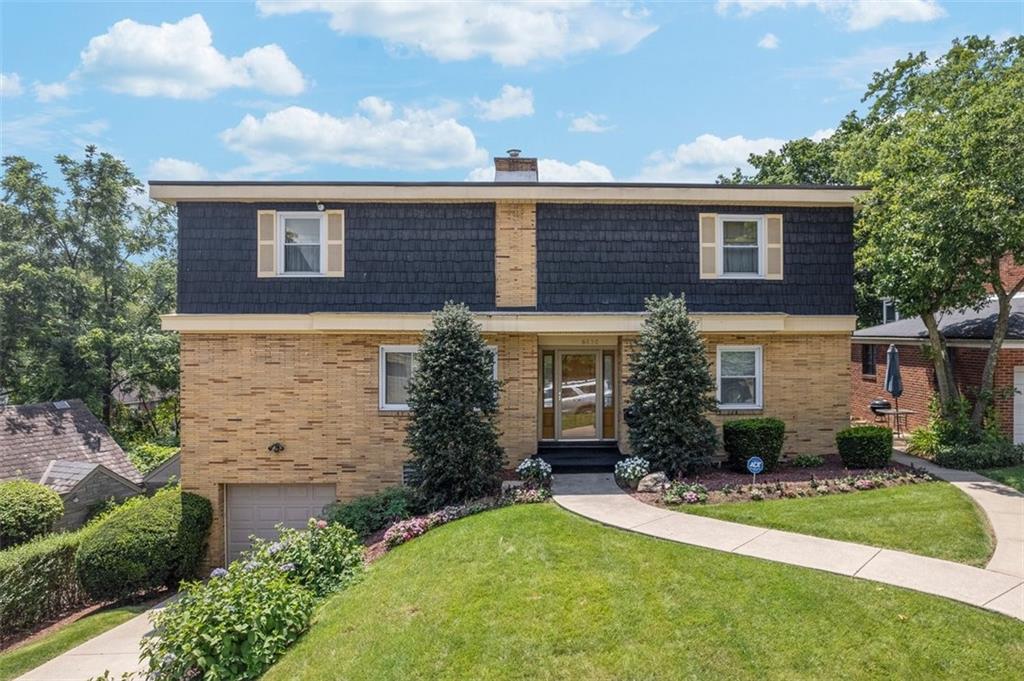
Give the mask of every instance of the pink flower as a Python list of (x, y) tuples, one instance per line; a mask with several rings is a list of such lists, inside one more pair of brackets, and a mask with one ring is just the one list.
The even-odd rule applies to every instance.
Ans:
[(322, 519), (318, 520), (316, 524), (317, 528), (322, 530), (327, 528), (328, 524), (326, 520)]

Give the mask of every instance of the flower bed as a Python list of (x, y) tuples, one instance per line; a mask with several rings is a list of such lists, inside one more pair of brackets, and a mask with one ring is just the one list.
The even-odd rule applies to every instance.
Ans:
[(734, 472), (724, 468), (674, 481), (664, 493), (630, 492), (637, 498), (645, 503), (670, 506), (684, 504), (704, 503), (713, 504), (829, 495), (916, 483), (933, 479), (921, 470), (896, 464), (884, 469), (846, 469), (837, 456), (824, 457), (824, 464), (817, 467), (782, 466), (772, 474), (757, 477), (757, 483), (752, 483), (752, 475)]

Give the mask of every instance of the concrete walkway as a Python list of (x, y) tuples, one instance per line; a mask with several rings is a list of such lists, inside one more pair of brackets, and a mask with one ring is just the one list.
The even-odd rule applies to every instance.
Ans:
[(553, 500), (567, 510), (607, 525), (667, 540), (890, 584), (957, 600), (1024, 620), (1024, 576), (891, 550), (729, 522), (660, 508), (642, 503), (620, 489), (610, 474), (555, 475)]
[(135, 672), (144, 669), (139, 658), (141, 640), (153, 631), (149, 618), (150, 614), (163, 607), (169, 599), (149, 610), (97, 636), (58, 656), (15, 680), (20, 681), (88, 681), (109, 671), (113, 679), (119, 680), (124, 672)]
[(922, 459), (897, 451), (893, 457), (900, 463), (923, 469), (935, 477), (953, 484), (970, 497), (983, 510), (989, 521), (996, 539), (996, 549), (985, 569), (1024, 578), (1024, 495), (1012, 488), (973, 472), (944, 468)]

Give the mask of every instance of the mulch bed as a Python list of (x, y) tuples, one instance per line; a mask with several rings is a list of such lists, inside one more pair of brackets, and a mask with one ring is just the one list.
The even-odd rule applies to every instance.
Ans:
[[(850, 469), (845, 467), (838, 455), (824, 456), (825, 462), (821, 466), (806, 468), (782, 465), (775, 472), (758, 475), (756, 479), (757, 489), (783, 482), (786, 489), (807, 492), (811, 490), (811, 481), (833, 481), (851, 477), (870, 477), (882, 474), (910, 474), (913, 468), (894, 462), (884, 469)], [(707, 488), (710, 497), (708, 503), (742, 502), (750, 500), (750, 493), (715, 494), (724, 488), (751, 488), (753, 478), (752, 474), (734, 471), (724, 466), (680, 479), (683, 483), (698, 483)], [(644, 493), (626, 489), (632, 496), (647, 504), (664, 506), (661, 492)], [(886, 481), (881, 487), (904, 483), (895, 481)], [(770, 493), (765, 498), (779, 498), (778, 494)]]

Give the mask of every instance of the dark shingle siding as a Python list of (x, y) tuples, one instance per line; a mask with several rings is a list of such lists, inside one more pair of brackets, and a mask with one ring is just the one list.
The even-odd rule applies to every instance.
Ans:
[(492, 309), (494, 304), (494, 204), (409, 204), (391, 203), (327, 204), (327, 208), (344, 208), (346, 229), (346, 274), (344, 278), (256, 278), (256, 212), (261, 209), (311, 210), (310, 204), (184, 203), (178, 203), (179, 237), (179, 313), (302, 313), (320, 311), (427, 311), (439, 308), (448, 299), (463, 301), (475, 309)]
[[(596, 311), (630, 311), (642, 309), (645, 295), (685, 292), (691, 310), (699, 312), (784, 312), (792, 314), (854, 314), (852, 208), (799, 208), (716, 206), (569, 204), (537, 204), (538, 310), (547, 312)], [(701, 212), (753, 214), (782, 213), (784, 225), (784, 279), (780, 281), (746, 280), (703, 280), (699, 279), (698, 216)]]

